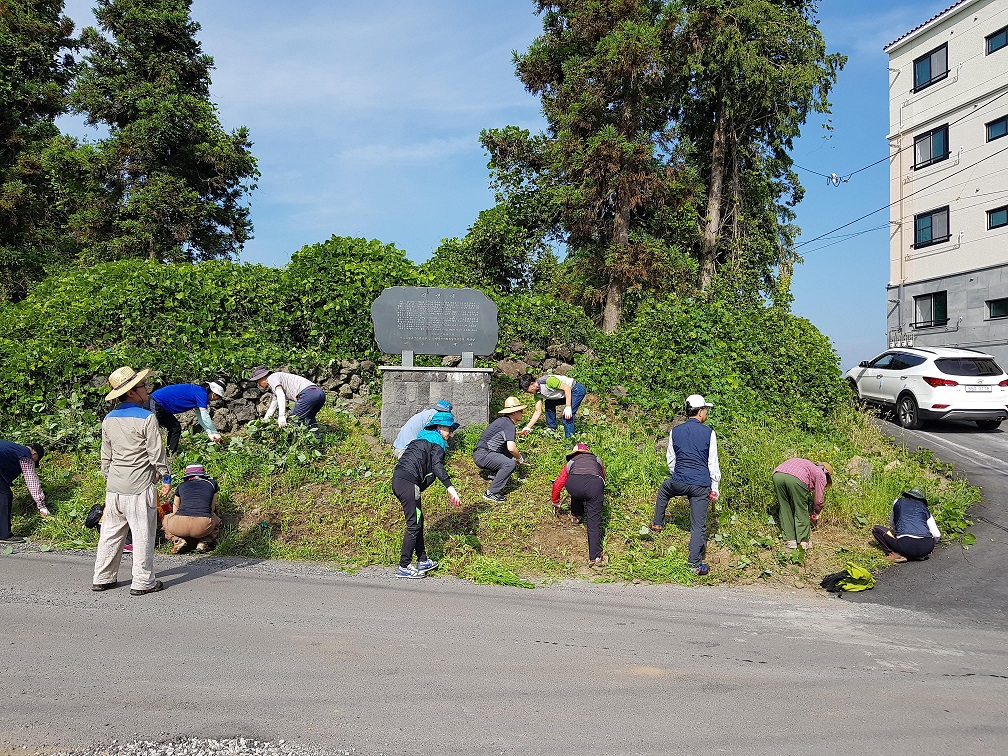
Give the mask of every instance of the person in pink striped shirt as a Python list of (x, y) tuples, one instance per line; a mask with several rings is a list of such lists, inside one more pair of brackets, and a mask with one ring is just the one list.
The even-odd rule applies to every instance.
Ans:
[(787, 547), (807, 549), (811, 547), (811, 528), (824, 507), (825, 491), (832, 483), (833, 468), (827, 463), (817, 463), (801, 458), (792, 458), (778, 465), (772, 476), (774, 490), (779, 509), (778, 521)]

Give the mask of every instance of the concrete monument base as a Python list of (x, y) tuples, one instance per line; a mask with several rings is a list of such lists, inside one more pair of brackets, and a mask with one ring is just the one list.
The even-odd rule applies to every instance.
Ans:
[(459, 425), (487, 424), (490, 419), (490, 386), (493, 370), (489, 368), (467, 368), (380, 366), (379, 370), (383, 372), (381, 423), (382, 439), (388, 443), (392, 443), (403, 425), (412, 415), (429, 408), (440, 399), (446, 399), (453, 404), (453, 413)]

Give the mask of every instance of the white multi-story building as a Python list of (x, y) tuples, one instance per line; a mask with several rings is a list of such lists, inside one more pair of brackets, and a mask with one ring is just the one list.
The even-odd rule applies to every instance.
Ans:
[(890, 345), (955, 346), (989, 352), (1008, 368), (1008, 0), (960, 0), (883, 48), (890, 59), (890, 281), (887, 290)]

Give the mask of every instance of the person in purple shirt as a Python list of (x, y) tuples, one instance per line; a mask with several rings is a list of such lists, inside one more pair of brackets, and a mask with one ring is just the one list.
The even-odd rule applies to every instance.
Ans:
[(199, 423), (204, 429), (211, 441), (219, 442), (222, 437), (215, 427), (208, 410), (210, 401), (222, 398), (225, 390), (219, 383), (209, 382), (207, 390), (199, 385), (189, 383), (164, 386), (152, 392), (150, 396), (151, 408), (155, 413), (159, 425), (167, 430), (167, 449), (170, 454), (175, 454), (181, 435), (182, 429), (176, 415), (195, 409)]

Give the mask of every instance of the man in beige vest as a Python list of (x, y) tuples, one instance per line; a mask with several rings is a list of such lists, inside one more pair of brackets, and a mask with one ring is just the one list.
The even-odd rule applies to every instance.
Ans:
[(130, 367), (120, 367), (109, 376), (111, 391), (105, 396), (106, 402), (122, 397), (118, 406), (109, 413), (102, 423), (101, 471), (107, 482), (105, 506), (97, 549), (92, 590), (103, 591), (116, 587), (124, 542), (129, 531), (133, 534), (133, 555), (131, 595), (138, 596), (160, 591), (164, 586), (153, 574), (153, 556), (157, 524), (157, 485), (159, 478), (162, 497), (171, 493), (171, 477), (155, 414), (148, 410), (148, 387), (145, 380), (150, 370), (135, 371)]

